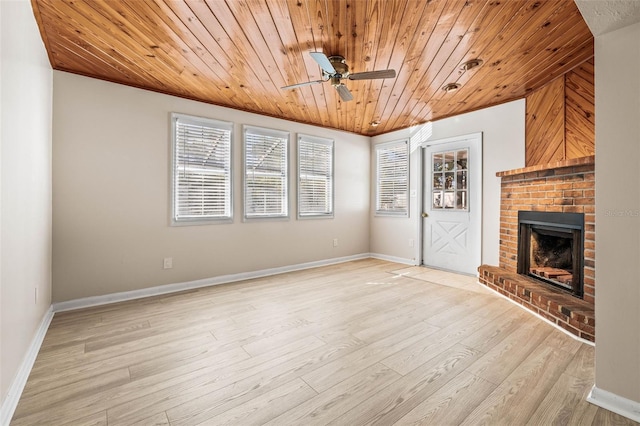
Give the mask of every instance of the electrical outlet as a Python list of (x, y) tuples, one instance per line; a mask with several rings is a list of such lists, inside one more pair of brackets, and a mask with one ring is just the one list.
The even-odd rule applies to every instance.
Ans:
[(339, 239), (335, 238), (333, 240), (333, 247), (338, 247), (338, 240)]
[(409, 239), (409, 247), (414, 247), (414, 239)]
[(163, 268), (166, 269), (170, 269), (173, 267), (172, 262), (172, 258), (170, 257), (168, 258), (164, 258), (163, 264)]

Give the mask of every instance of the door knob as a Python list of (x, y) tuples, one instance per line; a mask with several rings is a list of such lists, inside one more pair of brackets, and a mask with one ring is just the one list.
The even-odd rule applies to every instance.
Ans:
[(428, 214), (425, 212), (424, 212), (420, 215), (424, 218), (428, 217)]

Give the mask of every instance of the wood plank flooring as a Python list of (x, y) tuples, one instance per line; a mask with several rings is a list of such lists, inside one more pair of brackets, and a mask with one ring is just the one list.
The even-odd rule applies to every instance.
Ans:
[(594, 348), (577, 341), (475, 283), (474, 278), (418, 267), (409, 267), (373, 258), (241, 282), (70, 312), (55, 315), (10, 425), (328, 425), (475, 425), (479, 424), (502, 425), (630, 425), (636, 423), (584, 401), (594, 380)]

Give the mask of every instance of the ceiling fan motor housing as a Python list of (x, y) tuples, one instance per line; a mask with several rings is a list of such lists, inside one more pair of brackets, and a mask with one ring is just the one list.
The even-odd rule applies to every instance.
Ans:
[(333, 86), (338, 86), (344, 84), (341, 82), (341, 78), (339, 74), (337, 74), (335, 75), (330, 77), (330, 84)]
[(336, 72), (334, 75), (330, 75), (331, 79), (331, 85), (341, 84), (339, 81), (340, 79), (347, 78), (349, 74), (349, 68), (344, 57), (337, 55), (332, 56), (327, 57), (333, 66)]

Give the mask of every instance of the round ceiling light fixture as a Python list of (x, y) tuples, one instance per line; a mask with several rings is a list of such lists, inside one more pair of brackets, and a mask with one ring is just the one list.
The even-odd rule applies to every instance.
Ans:
[(373, 120), (375, 121), (371, 121), (370, 124), (371, 127), (376, 127), (380, 125), (380, 121), (378, 120)]
[(464, 71), (468, 71), (474, 68), (481, 66), (483, 63), (482, 59), (477, 58), (476, 59), (472, 59), (461, 64), (460, 69)]
[(442, 87), (442, 90), (446, 92), (447, 93), (454, 92), (461, 88), (461, 84), (457, 83), (449, 83)]

